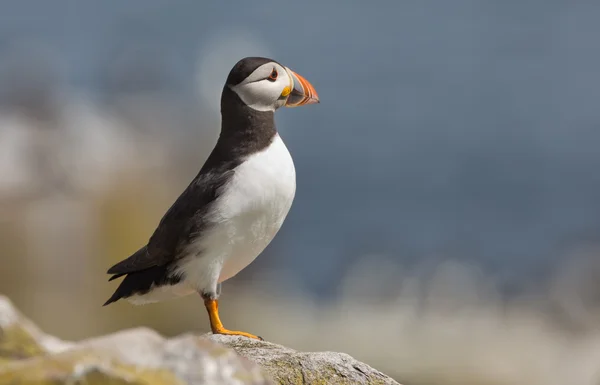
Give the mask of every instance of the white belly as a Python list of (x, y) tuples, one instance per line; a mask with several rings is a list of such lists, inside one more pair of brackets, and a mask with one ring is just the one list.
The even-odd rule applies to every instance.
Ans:
[(243, 163), (235, 169), (235, 174), (225, 187), (223, 193), (214, 205), (214, 211), (211, 216), (212, 228), (202, 236), (198, 243), (190, 245), (191, 252), (198, 251), (198, 256), (189, 258), (178, 270), (184, 273), (185, 280), (197, 290), (212, 290), (216, 283), (231, 278), (253, 261), (266, 247), (276, 235), (289, 211), (295, 194), (296, 184), (294, 163), (282, 139), (277, 135), (269, 147), (259, 153), (252, 155)]

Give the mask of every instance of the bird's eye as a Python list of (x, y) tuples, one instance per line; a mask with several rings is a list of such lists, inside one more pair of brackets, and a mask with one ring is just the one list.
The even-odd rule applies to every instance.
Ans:
[(267, 79), (268, 80), (272, 82), (273, 82), (277, 79), (278, 75), (278, 73), (276, 69), (273, 69), (271, 73)]

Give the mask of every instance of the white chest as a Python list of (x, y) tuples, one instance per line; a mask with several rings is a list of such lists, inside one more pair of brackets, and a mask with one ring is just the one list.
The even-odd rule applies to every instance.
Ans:
[[(277, 134), (268, 148), (249, 157), (234, 170), (235, 174), (227, 185), (223, 194), (216, 205), (216, 215), (222, 222), (245, 220), (249, 220), (256, 226), (264, 225), (268, 227), (274, 226), (279, 228), (289, 210), (294, 197), (296, 188), (295, 169), (292, 158), (281, 138)], [(266, 235), (257, 228), (250, 228), (256, 231), (255, 236)], [(255, 222), (260, 219), (264, 220), (260, 224)]]
[[(212, 225), (211, 229), (198, 246), (202, 253), (199, 268), (206, 269), (207, 263), (213, 267), (220, 266), (218, 273), (218, 281), (221, 282), (235, 275), (254, 260), (272, 240), (280, 228), (290, 209), (296, 190), (295, 170), (292, 158), (281, 138), (277, 135), (266, 149), (249, 157), (234, 170), (235, 174), (226, 185), (222, 194), (214, 206), (214, 211), (211, 216)], [(191, 278), (195, 274), (188, 271), (187, 275)]]

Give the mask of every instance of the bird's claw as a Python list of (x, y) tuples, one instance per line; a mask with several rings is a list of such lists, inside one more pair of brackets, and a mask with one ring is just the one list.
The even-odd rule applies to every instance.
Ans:
[(236, 336), (242, 336), (247, 338), (256, 339), (261, 341), (265, 341), (262, 337), (254, 335), (249, 333), (238, 331), (234, 331), (226, 329), (219, 329), (215, 330), (212, 330), (213, 334), (229, 335)]

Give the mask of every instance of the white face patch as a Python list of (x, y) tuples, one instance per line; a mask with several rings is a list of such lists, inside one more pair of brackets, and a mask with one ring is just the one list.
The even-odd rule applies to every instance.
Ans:
[[(239, 84), (230, 88), (242, 99), (245, 104), (254, 109), (260, 111), (274, 111), (285, 103), (285, 100), (279, 100), (286, 86), (287, 88), (292, 86), (290, 77), (284, 67), (274, 62), (270, 62), (259, 67)], [(275, 80), (269, 79), (270, 75), (277, 73)]]

